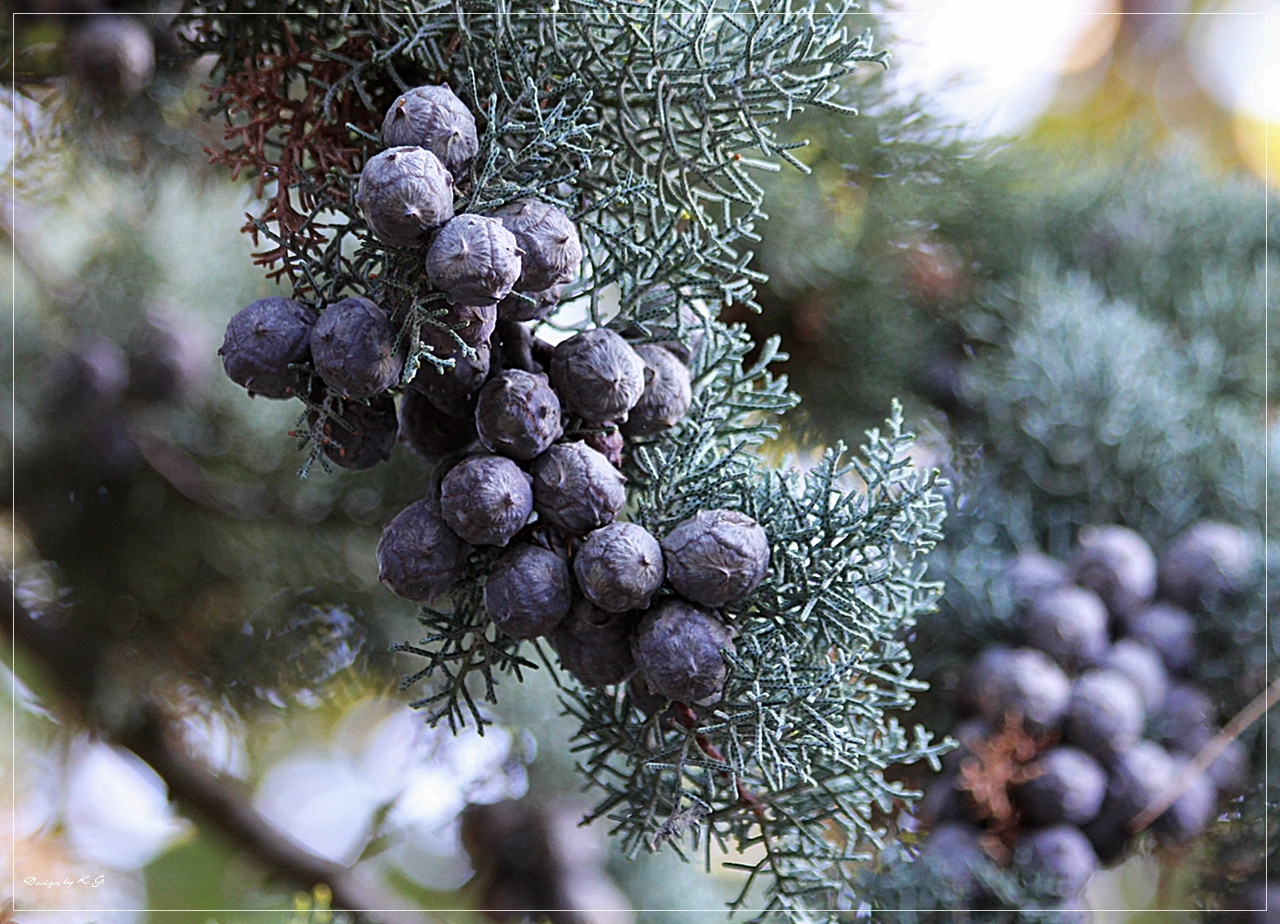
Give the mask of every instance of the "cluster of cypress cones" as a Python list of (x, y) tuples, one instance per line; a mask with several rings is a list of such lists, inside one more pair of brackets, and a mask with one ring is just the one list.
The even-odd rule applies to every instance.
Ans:
[(1020, 647), (990, 646), (970, 666), (959, 689), (962, 708), (972, 714), (953, 731), (961, 747), (944, 758), (944, 773), (927, 792), (920, 815), (933, 826), (922, 848), (922, 859), (941, 870), (970, 908), (982, 908), (995, 900), (983, 890), (981, 868), (995, 861), (1013, 864), (1025, 879), (1047, 887), (1065, 911), (1082, 907), (1082, 892), (1097, 867), (1126, 857), (1144, 820), (1162, 843), (1187, 844), (1215, 819), (1220, 803), (1239, 794), (1248, 780), (1248, 754), (1233, 740), (1203, 771), (1193, 762), (1217, 732), (1215, 705), (1189, 678), (1197, 655), (1197, 612), (1216, 607), (1245, 587), (1257, 557), (1247, 534), (1227, 524), (1203, 520), (1172, 541), (1158, 558), (1139, 534), (1121, 526), (1104, 526), (1083, 530), (1070, 563), (1035, 552), (1017, 556), (1009, 562), (1003, 584), (1017, 606)]
[(718, 700), (727, 670), (720, 650), (732, 650), (731, 634), (716, 609), (752, 591), (768, 572), (769, 546), (763, 529), (749, 517), (730, 510), (701, 511), (659, 540), (636, 524), (615, 521), (627, 501), (620, 466), (628, 437), (655, 435), (676, 424), (691, 407), (692, 387), (686, 344), (633, 343), (608, 327), (588, 329), (554, 346), (537, 337), (530, 324), (548, 315), (579, 270), (583, 250), (574, 223), (558, 207), (535, 199), (517, 200), (487, 215), (454, 212), (454, 186), (479, 150), (474, 116), (446, 86), (410, 89), (393, 103), (381, 134), (389, 148), (369, 159), (360, 178), (356, 202), (372, 234), (390, 248), (424, 248), (424, 275), (450, 306), (439, 324), (423, 326), (419, 336), (442, 363), (427, 363), (402, 387), (407, 351), (389, 311), (364, 296), (347, 297), (322, 309), (283, 296), (257, 300), (232, 317), (221, 352), (227, 375), (254, 395), (273, 398), (303, 397), (326, 458), (356, 471), (386, 460), (398, 438), (436, 468), (430, 492), (387, 523), (378, 550), (381, 580), (405, 599), (430, 602), (459, 581), (474, 546), (506, 547), (488, 575), (484, 593), (487, 612), (501, 631), (516, 638), (550, 637), (566, 669), (588, 686), (623, 682), (640, 671), (635, 697), (707, 704)]

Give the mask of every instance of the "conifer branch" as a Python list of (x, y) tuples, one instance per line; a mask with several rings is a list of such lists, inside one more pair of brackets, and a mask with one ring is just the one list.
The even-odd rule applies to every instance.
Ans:
[[(319, 8), (272, 19), (217, 15), (254, 6), (245, 0), (201, 9), (198, 49), (218, 55), (214, 101), (238, 146), (216, 156), (255, 177), (272, 204), (249, 228), (275, 245), (260, 260), (293, 279), (296, 297), (320, 303), (354, 291), (392, 311), (413, 368), (442, 362), (414, 336), (438, 308), (417, 254), (374, 242), (354, 206), (355, 176), (375, 148), (382, 110), (407, 86), (446, 82), (478, 118), (479, 150), (457, 186), (456, 209), (481, 212), (529, 196), (557, 204), (575, 220), (585, 249), (580, 275), (561, 300), (582, 300), (590, 319), (647, 342), (679, 340), (692, 351), (693, 405), (672, 430), (633, 440), (625, 465), (633, 520), (660, 537), (696, 510), (731, 509), (756, 519), (770, 539), (772, 568), (762, 584), (718, 614), (738, 632), (723, 698), (711, 708), (686, 703), (644, 718), (621, 689), (566, 687), (562, 703), (581, 725), (574, 741), (583, 774), (601, 798), (591, 817), (607, 817), (627, 851), (706, 836), (741, 849), (762, 845), (765, 853), (735, 905), (743, 905), (754, 880), (764, 879), (768, 909), (834, 908), (847, 865), (885, 835), (878, 813), (913, 795), (883, 773), (893, 763), (935, 758), (942, 748), (919, 726), (909, 733), (896, 719), (924, 686), (912, 677), (905, 635), (940, 592), (925, 576), (924, 556), (938, 541), (944, 512), (939, 477), (913, 468), (900, 406), (852, 461), (839, 446), (808, 472), (768, 470), (754, 449), (778, 433), (778, 418), (797, 402), (771, 366), (785, 358), (775, 338), (756, 348), (746, 331), (715, 319), (728, 303), (753, 307), (761, 274), (749, 266), (763, 211), (759, 172), (778, 169), (778, 160), (808, 170), (774, 129), (807, 107), (851, 115), (839, 82), (863, 65), (883, 66), (888, 57), (848, 26), (852, 3), (821, 6), (814, 0), (563, 0), (516, 13), (507, 3), (356, 1), (341, 16), (319, 16)], [(396, 648), (426, 660), (404, 685), (427, 687), (415, 704), (452, 726), (483, 721), (478, 700), (495, 701), (500, 676), (537, 668), (486, 616), (481, 591), (494, 554), (475, 552), (448, 608), (422, 610), (425, 638)]]

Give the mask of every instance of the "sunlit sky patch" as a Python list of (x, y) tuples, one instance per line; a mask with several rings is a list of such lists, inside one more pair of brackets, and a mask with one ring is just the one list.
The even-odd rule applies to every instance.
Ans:
[(899, 37), (893, 44), (893, 81), (904, 95), (924, 94), (941, 117), (965, 124), (970, 132), (982, 134), (1014, 133), (1030, 124), (1049, 102), (1061, 71), (1081, 68), (1079, 47), (1088, 53), (1090, 45), (1105, 54), (1106, 43), (1081, 41), (1099, 27), (1099, 14), (1114, 11), (1114, 0), (1041, 0), (1032, 8), (1022, 0), (896, 0), (889, 20)]
[(1268, 55), (1268, 48), (1280, 50), (1280, 1), (1233, 0), (1221, 6), (1219, 14), (1200, 17), (1203, 26), (1193, 32), (1191, 42), (1193, 65), (1201, 83), (1223, 106), (1250, 116), (1280, 123), (1280, 62), (1275, 55)]
[[(895, 33), (892, 78), (904, 95), (924, 94), (937, 114), (975, 134), (1012, 134), (1028, 127), (1049, 102), (1060, 74), (1086, 69), (1106, 56), (1117, 23), (1118, 0), (1040, 0), (1032, 7), (1021, 0), (894, 0), (885, 6)], [(1195, 16), (1190, 43), (1196, 76), (1205, 89), (1228, 108), (1255, 118), (1280, 122), (1280, 77), (1280, 59), (1267, 53), (1280, 37), (1280, 14), (1280, 0), (1226, 0), (1221, 5)], [(1174, 12), (1181, 5), (1173, 2), (1164, 8)]]

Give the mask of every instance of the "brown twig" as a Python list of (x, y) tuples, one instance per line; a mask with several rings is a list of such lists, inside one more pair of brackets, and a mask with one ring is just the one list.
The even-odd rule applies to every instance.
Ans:
[[(676, 702), (672, 705), (681, 725), (694, 732), (695, 741), (702, 752), (708, 757), (721, 763), (728, 763), (721, 751), (701, 732), (697, 730), (698, 718), (687, 704)], [(723, 779), (734, 779), (739, 802), (751, 808), (758, 819), (763, 820), (765, 808), (763, 801), (738, 778), (721, 769), (720, 773)]]
[[(173, 798), (223, 831), (283, 879), (309, 890), (319, 882), (329, 885), (335, 908), (352, 912), (357, 920), (371, 924), (425, 924), (429, 919), (421, 910), (390, 908), (404, 901), (386, 893), (351, 869), (321, 858), (296, 845), (257, 813), (238, 784), (191, 760), (168, 732), (168, 722), (154, 703), (142, 703), (127, 728), (103, 730), (117, 743), (133, 751), (163, 778)], [(0, 590), (11, 605), (11, 620), (3, 620), (19, 645), (43, 664), (51, 679), (79, 712), (87, 714), (100, 684), (108, 682), (102, 675), (105, 655), (96, 639), (72, 620), (35, 619), (14, 597), (12, 585), (4, 581)]]
[[(443, 58), (446, 60), (451, 59), (453, 55), (457, 50), (461, 43), (463, 37), (460, 31), (454, 34), (446, 48)], [(440, 84), (444, 83), (444, 73), (438, 66), (435, 73), (435, 83)]]
[(1146, 828), (1178, 799), (1198, 774), (1203, 773), (1217, 758), (1230, 743), (1280, 699), (1280, 678), (1277, 678), (1228, 722), (1196, 755), (1166, 789), (1129, 823), (1130, 831), (1136, 833)]
[(204, 471), (196, 460), (171, 442), (148, 432), (131, 421), (127, 431), (146, 462), (179, 493), (195, 503), (228, 516), (240, 519), (261, 519), (271, 514), (274, 504), (270, 492), (262, 488), (236, 484), (224, 479), (216, 479)]

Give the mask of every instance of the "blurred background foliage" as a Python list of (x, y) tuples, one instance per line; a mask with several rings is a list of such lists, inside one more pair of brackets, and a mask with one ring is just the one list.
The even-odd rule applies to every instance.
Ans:
[[(19, 907), (47, 909), (31, 919), (113, 921), (328, 921), (331, 898), (288, 853), (300, 846), (336, 869), (354, 865), (359, 887), (449, 920), (481, 920), (470, 908), (576, 899), (557, 920), (624, 921), (638, 908), (646, 921), (706, 920), (738, 889), (731, 869), (612, 854), (599, 832), (572, 827), (583, 806), (554, 683), (539, 671), (483, 737), (449, 738), (420, 726), (395, 688), (406, 667), (386, 648), (416, 635), (412, 608), (377, 584), (373, 552), (381, 522), (425, 491), (428, 470), (404, 447), (370, 473), (316, 472), (298, 479), (297, 405), (250, 400), (221, 374), (215, 353), (227, 317), (253, 299), (279, 292), (251, 266), (250, 243), (238, 233), (251, 191), (206, 163), (221, 131), (201, 116), (207, 63), (184, 58), (164, 7), (125, 5), (116, 55), (96, 70), (90, 26), (117, 6), (35, 0), (17, 6), (4, 117), (12, 124), (14, 184), (3, 227), (13, 245), (11, 354), (4, 521), (20, 634), (12, 669), (14, 762), (13, 849), (19, 880), (0, 887)], [(922, 439), (920, 464), (941, 466), (953, 481), (948, 537), (932, 566), (948, 586), (941, 609), (912, 638), (918, 673), (936, 685), (914, 718), (946, 732), (958, 670), (982, 647), (1010, 631), (989, 582), (1008, 554), (1037, 548), (1063, 557), (1083, 524), (1120, 521), (1159, 545), (1205, 516), (1262, 534), (1276, 355), (1267, 351), (1271, 192), (1262, 147), (1272, 124), (1252, 95), (1257, 39), (1268, 21), (1247, 7), (1110, 0), (1028, 11), (938, 3), (872, 11), (880, 43), (896, 53), (894, 68), (850, 91), (865, 109), (853, 122), (805, 112), (788, 127), (812, 176), (789, 170), (766, 178), (770, 216), (753, 265), (770, 276), (759, 315), (726, 308), (759, 339), (779, 333), (791, 358), (782, 368), (804, 400), (775, 454), (841, 439), (856, 445), (898, 396)], [(1253, 734), (1254, 789), (1187, 856), (1140, 854), (1094, 880), (1095, 921), (1177, 921), (1192, 913), (1142, 909), (1218, 907), (1261, 879), (1268, 822), (1264, 736)], [(1260, 690), (1275, 656), (1258, 590), (1236, 609), (1212, 613), (1200, 630), (1204, 656), (1196, 674), (1226, 718)], [(214, 771), (215, 788), (182, 789), (146, 755), (175, 757)], [(192, 793), (252, 806), (260, 828), (231, 829)], [(103, 875), (101, 886), (43, 887), (23, 881), (75, 879)], [(168, 732), (160, 752), (151, 731), (158, 714)], [(971, 76), (953, 86), (938, 59)]]

